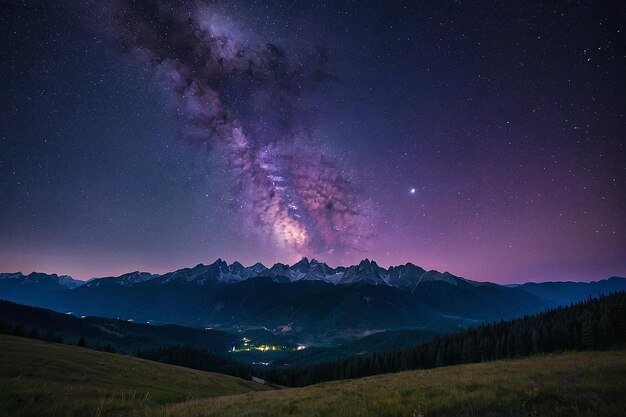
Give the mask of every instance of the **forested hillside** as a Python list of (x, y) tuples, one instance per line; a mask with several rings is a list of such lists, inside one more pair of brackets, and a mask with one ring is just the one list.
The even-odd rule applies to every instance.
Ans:
[(360, 377), (385, 373), (518, 357), (544, 353), (573, 350), (607, 349), (626, 345), (626, 293), (622, 293), (588, 300), (520, 319), (479, 326), (462, 332), (440, 336), (429, 342), (394, 352), (363, 355), (298, 369), (272, 369), (267, 371), (266, 378), (282, 385), (301, 386), (325, 381)]

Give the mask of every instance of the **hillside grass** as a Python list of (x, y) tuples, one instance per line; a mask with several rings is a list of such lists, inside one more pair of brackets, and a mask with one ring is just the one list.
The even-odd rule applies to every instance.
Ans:
[(188, 402), (167, 407), (166, 416), (179, 417), (219, 416), (258, 417), (304, 416), (308, 417), (337, 416), (349, 417), (366, 416), (378, 417), (421, 416), (582, 416), (624, 416), (626, 408), (626, 351), (607, 351), (547, 355), (517, 360), (509, 360), (383, 375), (352, 380), (326, 383), (303, 388), (247, 394)]
[(498, 416), (623, 416), (626, 409), (626, 351), (583, 352), (537, 356), (525, 359), (500, 361), (382, 375), (358, 379), (325, 383), (307, 387), (258, 392), (266, 387), (229, 376), (209, 373), (81, 348), (10, 336), (0, 336), (0, 416), (139, 416), (198, 417), (202, 416), (275, 417), (369, 416), (373, 417)]
[(98, 416), (143, 415), (154, 412), (162, 413), (163, 405), (198, 398), (235, 394), (268, 389), (265, 386), (222, 374), (210, 373), (82, 348), (5, 335), (0, 335), (0, 416), (24, 417), (29, 416)]

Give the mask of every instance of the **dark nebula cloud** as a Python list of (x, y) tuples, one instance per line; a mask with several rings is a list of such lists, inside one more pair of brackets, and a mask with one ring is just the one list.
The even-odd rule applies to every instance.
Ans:
[[(361, 202), (346, 170), (332, 157), (317, 147), (311, 137), (314, 115), (302, 93), (318, 84), (334, 80), (334, 76), (325, 68), (326, 56), (320, 51), (300, 51), (292, 57), (276, 45), (257, 40), (251, 35), (244, 36), (245, 28), (237, 28), (206, 5), (174, 7), (158, 1), (133, 2), (117, 1), (102, 6), (102, 17), (123, 49), (151, 69), (159, 83), (170, 92), (178, 115), (185, 122), (182, 134), (189, 142), (201, 144), (207, 150), (219, 152), (225, 157), (237, 182), (235, 193), (250, 225), (281, 248), (297, 253), (342, 253), (360, 249), (367, 234), (368, 207)], [(245, 113), (242, 120), (237, 113)]]

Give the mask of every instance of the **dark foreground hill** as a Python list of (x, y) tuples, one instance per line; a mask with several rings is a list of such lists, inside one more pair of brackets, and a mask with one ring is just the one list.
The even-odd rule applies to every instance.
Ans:
[(137, 358), (12, 336), (0, 335), (0, 415), (16, 417), (25, 416), (113, 416), (142, 415), (164, 404), (207, 397), (236, 394), (268, 389), (263, 385), (225, 375), (205, 372), (143, 360)]

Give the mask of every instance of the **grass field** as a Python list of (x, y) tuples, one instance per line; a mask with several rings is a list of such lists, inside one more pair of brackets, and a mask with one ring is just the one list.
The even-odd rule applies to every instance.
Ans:
[(176, 417), (199, 416), (239, 417), (322, 416), (366, 416), (379, 417), (406, 416), (410, 417), (427, 416), (619, 416), (626, 416), (626, 351), (610, 351), (560, 354), (519, 360), (501, 361), (384, 375), (347, 381), (330, 382), (304, 388), (247, 394), (181, 403), (167, 408), (167, 415)]
[(0, 416), (87, 416), (142, 415), (155, 411), (162, 412), (164, 404), (192, 399), (240, 393), (266, 389), (264, 386), (225, 375), (205, 372), (77, 347), (56, 344), (12, 336), (0, 335)]
[(0, 416), (166, 416), (170, 417), (213, 416), (225, 417), (338, 416), (406, 417), (455, 416), (623, 416), (626, 409), (626, 351), (590, 352), (540, 356), (527, 359), (494, 362), (384, 375), (353, 380), (333, 382), (302, 388), (257, 392), (265, 387), (228, 376), (208, 373), (80, 348), (8, 336), (0, 336)]

